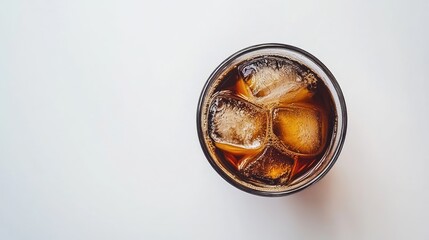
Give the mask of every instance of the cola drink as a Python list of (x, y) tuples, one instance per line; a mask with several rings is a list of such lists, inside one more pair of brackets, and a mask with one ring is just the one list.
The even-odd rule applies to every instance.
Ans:
[(250, 193), (267, 196), (276, 196), (289, 194), (305, 188), (320, 179), (334, 163), (341, 149), (344, 140), (346, 128), (346, 110), (344, 98), (334, 77), (322, 63), (307, 52), (292, 46), (280, 44), (263, 44), (244, 49), (224, 61), (211, 75), (202, 92), (198, 108), (197, 121), (200, 143), (209, 161), (222, 177), (235, 186)]

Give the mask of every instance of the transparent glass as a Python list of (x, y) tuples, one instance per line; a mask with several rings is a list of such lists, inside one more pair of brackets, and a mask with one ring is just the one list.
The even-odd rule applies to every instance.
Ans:
[[(269, 43), (251, 46), (236, 53), (224, 60), (213, 72), (208, 79), (203, 89), (199, 100), (197, 114), (197, 127), (200, 143), (204, 153), (209, 162), (216, 171), (228, 182), (234, 186), (249, 193), (264, 196), (284, 196), (302, 190), (318, 181), (331, 169), (338, 157), (342, 148), (346, 136), (347, 120), (347, 112), (344, 97), (339, 85), (333, 75), (324, 64), (311, 54), (301, 49), (290, 45)], [(216, 88), (221, 84), (224, 77), (231, 69), (248, 60), (265, 56), (271, 56), (280, 57), (292, 60), (304, 65), (313, 71), (323, 82), (331, 94), (334, 113), (332, 132), (326, 144), (325, 150), (321, 158), (315, 166), (310, 170), (301, 176), (285, 185), (272, 185), (256, 184), (244, 178), (232, 170), (227, 166), (210, 143), (212, 140), (209, 135), (208, 130), (208, 124), (209, 104), (210, 98), (214, 93)]]

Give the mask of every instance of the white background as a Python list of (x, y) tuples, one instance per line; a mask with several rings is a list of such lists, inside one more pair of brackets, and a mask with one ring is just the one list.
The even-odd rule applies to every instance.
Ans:
[[(62, 1), (40, 0), (30, 1), (0, 0), (0, 240), (31, 239), (323, 239), (429, 239), (429, 159), (428, 155), (429, 79), (429, 1), (179, 1)], [(283, 198), (266, 198), (250, 195), (232, 187), (213, 170), (204, 157), (197, 138), (195, 119), (198, 98), (205, 81), (217, 65), (232, 53), (251, 45), (266, 42), (286, 43), (305, 49), (323, 61), (337, 78), (347, 101), (349, 121), (347, 137), (343, 150), (335, 166), (322, 181), (300, 193)]]

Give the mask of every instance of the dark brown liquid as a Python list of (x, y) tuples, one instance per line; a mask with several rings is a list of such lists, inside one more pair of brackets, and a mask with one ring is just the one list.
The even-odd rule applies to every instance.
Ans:
[[(216, 154), (227, 169), (249, 182), (265, 185), (286, 185), (309, 171), (320, 161), (331, 139), (335, 117), (331, 95), (328, 89), (321, 79), (307, 67), (291, 60), (277, 57), (266, 56), (244, 62), (227, 72), (211, 97), (213, 102), (217, 94), (223, 95), (218, 101), (231, 97), (235, 101), (242, 101), (251, 107), (256, 106), (262, 112), (266, 113), (266, 118), (260, 112), (261, 119), (266, 119), (267, 133), (261, 137), (263, 143), (252, 138), (248, 141), (255, 144), (248, 148), (216, 139), (212, 137), (216, 150)], [(276, 90), (282, 88), (280, 80), (273, 81), (272, 85), (267, 86), (256, 81), (255, 68), (267, 65), (272, 67), (274, 72), (282, 70), (281, 66), (271, 66), (275, 63), (287, 65), (285, 79), (296, 75), (300, 80), (292, 83), (292, 86), (298, 85), (287, 94)], [(213, 103), (210, 109), (214, 109), (209, 115), (209, 131), (213, 132), (212, 136), (222, 135), (217, 133), (218, 129), (222, 127), (223, 115), (215, 115), (220, 111), (225, 111)], [(240, 130), (227, 130), (239, 135)], [(287, 72), (291, 65), (292, 73)], [(214, 126), (217, 121), (222, 123)], [(260, 115), (254, 115), (253, 120)], [(240, 123), (239, 126), (243, 126), (247, 124)], [(302, 136), (309, 138), (303, 140)], [(266, 80), (269, 85), (271, 80)]]

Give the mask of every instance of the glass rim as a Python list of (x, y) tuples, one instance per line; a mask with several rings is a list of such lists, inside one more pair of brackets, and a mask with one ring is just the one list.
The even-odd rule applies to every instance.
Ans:
[[(321, 61), (311, 54), (304, 50), (294, 46), (280, 43), (264, 43), (248, 47), (236, 52), (228, 57), (218, 65), (210, 75), (205, 83), (200, 95), (197, 108), (197, 131), (200, 144), (206, 158), (215, 171), (230, 184), (239, 189), (251, 194), (262, 196), (269, 196), (269, 197), (289, 195), (300, 191), (316, 183), (325, 176), (336, 162), (342, 149), (345, 140), (347, 128), (347, 111), (345, 99), (341, 89), (336, 79), (330, 71)], [(337, 143), (334, 142), (329, 145), (336, 145), (331, 150), (327, 149), (326, 152), (333, 151), (332, 156), (328, 161), (327, 165), (317, 174), (304, 184), (295, 188), (278, 191), (266, 191), (254, 189), (237, 182), (222, 170), (211, 156), (204, 139), (204, 135), (202, 125), (202, 112), (204, 101), (208, 90), (216, 79), (216, 76), (224, 71), (226, 67), (230, 66), (233, 61), (245, 54), (267, 49), (281, 49), (295, 52), (312, 61), (325, 73), (333, 87), (334, 91), (330, 90), (331, 94), (338, 96), (339, 107), (335, 107), (336, 113), (336, 117), (341, 119), (340, 125), (338, 125), (336, 135), (333, 139), (334, 140), (338, 139)], [(340, 109), (341, 114), (338, 113)]]

